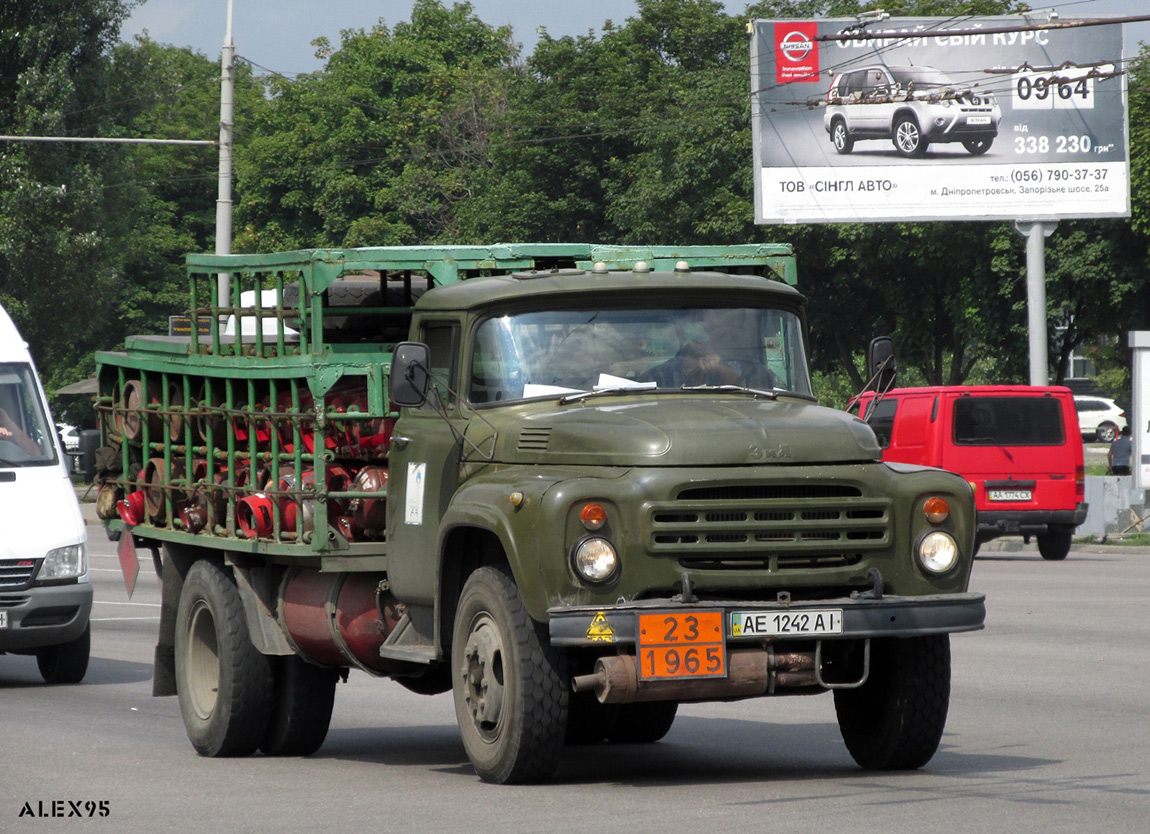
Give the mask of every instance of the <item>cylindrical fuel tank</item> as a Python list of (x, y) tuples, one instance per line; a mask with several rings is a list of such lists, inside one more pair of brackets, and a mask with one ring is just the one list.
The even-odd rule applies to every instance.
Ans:
[(287, 574), (280, 590), (280, 612), (289, 638), (299, 652), (314, 662), (326, 666), (351, 666), (378, 673), (387, 671), (378, 651), (403, 613), (394, 599), (381, 585), (382, 576), (377, 574), (322, 574), (316, 570), (298, 570)]

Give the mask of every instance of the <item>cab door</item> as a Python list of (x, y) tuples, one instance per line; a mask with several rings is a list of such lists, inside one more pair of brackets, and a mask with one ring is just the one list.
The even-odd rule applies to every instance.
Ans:
[(419, 407), (404, 408), (395, 426), (389, 458), (389, 477), (387, 515), (388, 547), (388, 576), (392, 591), (408, 604), (434, 605), (438, 581), (438, 549), (440, 522), (458, 486), (461, 449), (459, 438), (466, 429), (467, 420), (454, 392), (458, 391), (460, 339), (460, 324), (453, 320), (426, 319), (422, 322), (416, 336), (430, 348), (431, 378), (427, 402)]

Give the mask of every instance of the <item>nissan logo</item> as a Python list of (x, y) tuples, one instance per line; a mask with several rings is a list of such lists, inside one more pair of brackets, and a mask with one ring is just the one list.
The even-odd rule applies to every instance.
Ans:
[(813, 47), (812, 41), (802, 32), (792, 31), (785, 35), (780, 44), (780, 50), (789, 61), (798, 62), (806, 58)]

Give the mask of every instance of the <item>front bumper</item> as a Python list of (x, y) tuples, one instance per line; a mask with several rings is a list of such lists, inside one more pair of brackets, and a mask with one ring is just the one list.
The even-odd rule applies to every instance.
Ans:
[[(857, 597), (795, 602), (773, 602), (715, 601), (685, 603), (670, 599), (657, 599), (603, 606), (556, 607), (549, 610), (550, 639), (553, 645), (565, 647), (597, 647), (634, 645), (637, 639), (639, 614), (660, 611), (686, 612), (691, 609), (722, 612), (725, 642), (730, 645), (763, 643), (764, 638), (756, 635), (736, 635), (732, 627), (733, 615), (737, 612), (783, 613), (793, 615), (830, 609), (842, 609), (842, 632), (817, 639), (850, 639), (886, 637), (906, 637), (979, 630), (983, 628), (985, 617), (985, 594), (968, 592), (951, 594), (913, 597), (885, 596), (874, 598)], [(765, 638), (771, 641), (810, 640), (810, 636), (795, 634)]]
[(0, 594), (0, 611), (7, 612), (7, 628), (0, 628), (0, 652), (25, 652), (69, 642), (81, 636), (88, 625), (93, 601), (93, 588), (88, 582), (68, 585), (32, 587), (18, 592)]
[(1085, 521), (1088, 510), (1088, 503), (1082, 502), (1073, 510), (976, 510), (978, 540), (984, 541), (1004, 535), (1020, 535), (1045, 534), (1055, 528), (1075, 528)]

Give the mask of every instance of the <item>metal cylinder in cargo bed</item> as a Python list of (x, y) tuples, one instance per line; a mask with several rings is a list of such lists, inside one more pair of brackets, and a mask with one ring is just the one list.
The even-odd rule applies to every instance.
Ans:
[(381, 585), (382, 576), (375, 574), (323, 574), (315, 570), (300, 570), (289, 573), (281, 587), (281, 614), (286, 631), (295, 648), (308, 659), (325, 666), (353, 666), (370, 671), (386, 672), (378, 651), (399, 619), (396, 603)]

